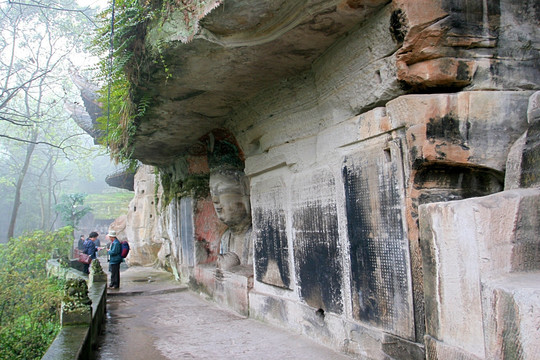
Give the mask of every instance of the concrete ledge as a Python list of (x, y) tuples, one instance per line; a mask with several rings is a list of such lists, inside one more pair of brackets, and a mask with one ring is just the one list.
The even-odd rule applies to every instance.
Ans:
[[(50, 278), (52, 276), (66, 280), (71, 279), (87, 279), (86, 275), (77, 269), (73, 267), (74, 261), (71, 261), (71, 267), (67, 268), (60, 265), (57, 259), (48, 259), (46, 266), (47, 274)], [(76, 262), (79, 264), (81, 263)]]
[(143, 296), (157, 295), (173, 293), (184, 291), (188, 290), (188, 286), (184, 285), (178, 286), (159, 289), (139, 290), (110, 290), (107, 295), (111, 297), (126, 296)]
[(98, 283), (94, 283), (89, 290), (89, 296), (92, 301), (92, 312), (91, 335), (91, 343), (94, 347), (97, 343), (97, 339), (102, 330), (106, 315), (107, 284), (106, 282), (102, 282)]
[[(107, 282), (99, 282), (93, 284), (88, 290), (88, 295), (92, 302), (92, 319), (90, 325), (82, 325), (64, 326), (41, 360), (55, 360), (72, 359), (84, 360), (92, 358), (92, 349), (96, 344), (105, 319), (106, 310)], [(67, 278), (80, 273), (81, 277), (86, 278), (83, 274), (76, 270), (72, 269), (61, 269), (56, 261), (50, 259), (47, 265), (47, 269), (50, 276), (57, 276)]]
[(63, 360), (84, 359), (88, 359), (91, 352), (89, 337), (90, 337), (90, 326), (69, 326), (67, 327), (63, 327), (60, 332), (43, 357), (42, 360)]

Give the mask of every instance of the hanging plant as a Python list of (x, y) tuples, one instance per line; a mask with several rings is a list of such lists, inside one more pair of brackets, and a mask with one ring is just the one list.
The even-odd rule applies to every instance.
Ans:
[(97, 120), (104, 135), (100, 142), (109, 148), (112, 158), (117, 162), (130, 164), (135, 167), (136, 162), (133, 158), (133, 138), (140, 123), (155, 100), (149, 90), (139, 88), (143, 76), (147, 76), (155, 66), (160, 66), (167, 81), (172, 75), (164, 56), (167, 41), (171, 41), (170, 37), (157, 39), (154, 48), (148, 49), (145, 44), (149, 24), (156, 31), (166, 33), (163, 27), (169, 27), (171, 18), (178, 20), (175, 14), (182, 13), (183, 23), (174, 22), (176, 27), (189, 29), (185, 36), (179, 40), (185, 42), (190, 41), (198, 30), (198, 21), (211, 10), (223, 2), (221, 0), (115, 0), (98, 17), (101, 22), (93, 41), (92, 52), (100, 57), (98, 82), (105, 84), (99, 92), (104, 115)]

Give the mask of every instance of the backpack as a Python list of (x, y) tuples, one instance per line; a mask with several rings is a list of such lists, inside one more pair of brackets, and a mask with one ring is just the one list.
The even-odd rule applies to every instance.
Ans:
[(87, 251), (89, 247), (89, 243), (93, 240), (88, 239), (84, 240), (83, 245), (81, 251), (83, 253), (88, 255), (92, 255), (93, 254), (89, 254), (85, 251)]
[(130, 250), (130, 249), (129, 245), (127, 241), (122, 241), (121, 244), (121, 256), (122, 258), (126, 258)]

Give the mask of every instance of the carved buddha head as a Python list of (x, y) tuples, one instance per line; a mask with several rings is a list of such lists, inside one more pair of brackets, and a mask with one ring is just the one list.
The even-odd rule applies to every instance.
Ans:
[(221, 169), (213, 171), (210, 175), (209, 183), (212, 199), (217, 215), (220, 220), (231, 228), (247, 226), (251, 223), (251, 217), (249, 195), (249, 185), (248, 180), (242, 171), (233, 169)]

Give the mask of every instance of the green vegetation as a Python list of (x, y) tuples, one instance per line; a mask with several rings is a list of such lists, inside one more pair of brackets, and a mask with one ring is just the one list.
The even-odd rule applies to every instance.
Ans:
[(163, 188), (162, 207), (164, 208), (169, 205), (172, 199), (178, 197), (184, 197), (189, 196), (197, 198), (203, 198), (207, 196), (209, 191), (209, 174), (192, 174), (185, 178), (184, 181), (173, 181), (169, 175), (165, 173), (161, 173), (161, 181)]
[(133, 192), (114, 192), (116, 193), (98, 194), (89, 194), (86, 202), (92, 209), (92, 214), (94, 215), (94, 219), (99, 220), (114, 219), (126, 214), (128, 210), (129, 203), (133, 198)]
[(93, 41), (93, 51), (102, 57), (99, 66), (100, 78), (106, 85), (100, 91), (100, 100), (104, 105), (104, 116), (98, 119), (101, 128), (106, 135), (102, 142), (110, 148), (111, 155), (117, 162), (126, 164), (133, 168), (136, 166), (136, 161), (131, 157), (130, 142), (136, 128), (136, 121), (144, 115), (151, 100), (146, 96), (140, 96), (135, 94), (131, 84), (138, 84), (142, 66), (146, 61), (143, 41), (147, 23), (158, 16), (159, 12), (158, 1), (142, 0), (116, 0), (112, 60), (110, 56), (110, 44), (112, 7), (97, 16), (101, 19), (102, 25)]
[(89, 206), (84, 206), (85, 199), (87, 195), (82, 193), (75, 193), (73, 194), (68, 194), (62, 195), (60, 203), (55, 206), (57, 212), (61, 215), (63, 220), (67, 225), (72, 227), (76, 229), (78, 224), (82, 218), (92, 210)]
[(40, 359), (56, 336), (60, 328), (59, 319), (59, 313), (63, 291), (63, 281), (47, 277), (46, 270), (46, 263), (53, 251), (58, 251), (60, 255), (67, 256), (72, 246), (72, 227), (67, 227), (51, 233), (39, 231), (16, 238), (12, 238), (7, 244), (0, 245), (0, 359)]
[(112, 158), (117, 162), (126, 164), (133, 168), (137, 165), (132, 156), (132, 141), (137, 127), (155, 100), (150, 88), (139, 87), (151, 73), (153, 77), (162, 76), (165, 82), (173, 75), (164, 55), (167, 46), (163, 39), (158, 39), (153, 43), (152, 48), (148, 48), (145, 38), (150, 24), (155, 29), (162, 31), (170, 19), (179, 29), (183, 25), (171, 20), (173, 13), (179, 13), (187, 31), (185, 41), (190, 40), (197, 29), (197, 23), (209, 6), (216, 6), (222, 1), (216, 0), (117, 0), (115, 7), (114, 33), (111, 59), (111, 23), (112, 7), (97, 16), (101, 21), (101, 26), (93, 40), (93, 52), (102, 58), (99, 65), (100, 80), (106, 84), (100, 91), (100, 100), (104, 105), (104, 115), (98, 121), (105, 135), (101, 143), (109, 147)]

